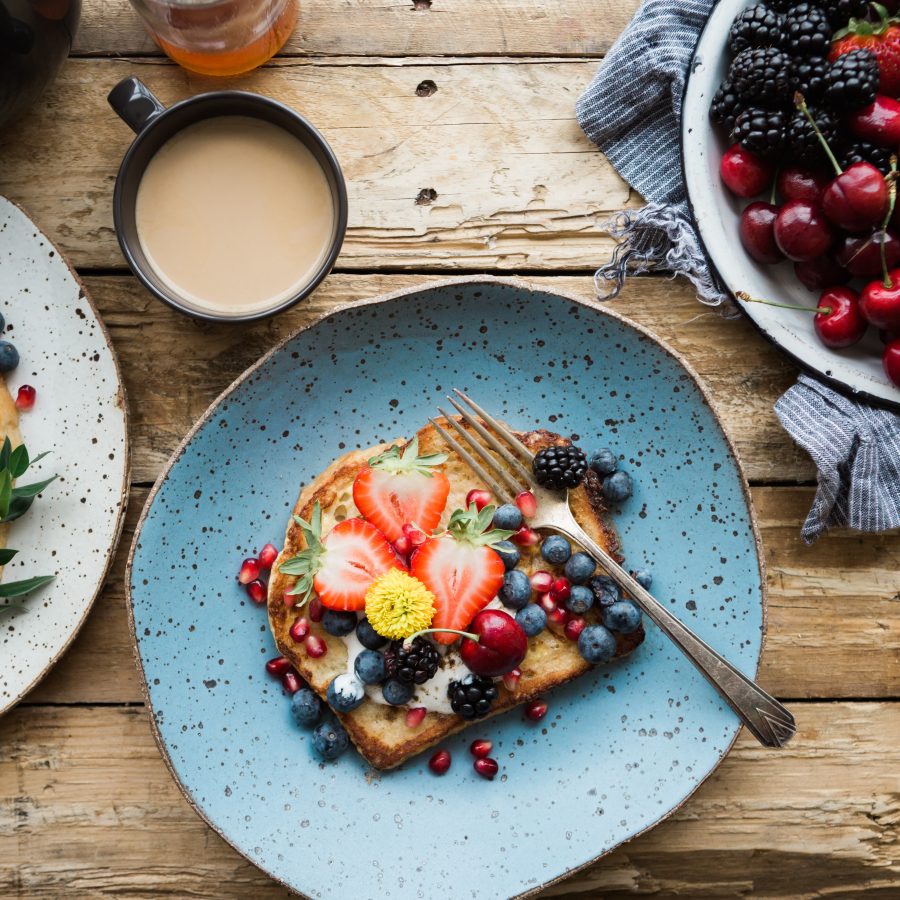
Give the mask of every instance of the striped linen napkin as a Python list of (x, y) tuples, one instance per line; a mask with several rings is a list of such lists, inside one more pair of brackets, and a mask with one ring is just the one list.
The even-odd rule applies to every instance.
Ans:
[[(729, 300), (709, 269), (688, 210), (680, 157), (680, 123), (682, 98), (688, 65), (699, 35), (713, 7), (715, 0), (646, 0), (608, 54), (594, 80), (575, 106), (580, 124), (621, 175), (647, 202), (643, 209), (619, 213), (608, 226), (611, 234), (621, 240), (611, 261), (599, 269), (595, 278), (600, 296), (610, 299), (618, 294), (627, 273), (662, 267), (691, 280), (701, 302), (718, 307)], [(900, 527), (900, 415), (853, 400), (805, 374), (777, 402), (774, 410), (789, 435), (810, 454), (818, 470), (818, 491), (801, 533), (805, 542), (812, 543), (831, 526), (847, 526), (862, 531), (881, 531)]]

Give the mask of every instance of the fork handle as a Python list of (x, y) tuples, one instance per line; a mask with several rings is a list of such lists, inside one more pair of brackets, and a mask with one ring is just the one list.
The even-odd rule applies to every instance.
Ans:
[(575, 522), (574, 517), (569, 527), (554, 526), (572, 541), (581, 546), (597, 559), (612, 579), (628, 592), (644, 613), (678, 646), (729, 705), (760, 743), (768, 747), (782, 747), (790, 740), (796, 730), (794, 717), (785, 707), (737, 669), (696, 635), (648, 592)]

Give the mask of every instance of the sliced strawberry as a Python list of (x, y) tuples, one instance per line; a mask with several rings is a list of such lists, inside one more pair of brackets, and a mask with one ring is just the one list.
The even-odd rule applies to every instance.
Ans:
[(435, 468), (447, 460), (447, 454), (441, 453), (418, 456), (418, 439), (414, 438), (403, 451), (398, 447), (393, 447), (380, 456), (372, 458), (355, 479), (353, 487), (354, 502), (359, 512), (374, 525), (393, 543), (403, 535), (403, 526), (409, 523), (430, 534), (439, 524), (450, 490), (449, 481), (443, 473)]
[(303, 530), (308, 547), (278, 567), (281, 573), (300, 576), (291, 594), (302, 595), (299, 605), (303, 605), (314, 593), (324, 607), (331, 609), (349, 611), (362, 610), (365, 605), (365, 595), (374, 580), (392, 568), (405, 568), (382, 533), (373, 525), (358, 517), (339, 522), (322, 540), (321, 536), (321, 509), (316, 502), (310, 524), (295, 516), (295, 520)]
[[(473, 502), (468, 511), (458, 510), (453, 513), (446, 532), (425, 542), (412, 557), (411, 574), (426, 585), (436, 598), (436, 612), (431, 624), (432, 629), (449, 628), (463, 631), (476, 614), (495, 598), (503, 582), (505, 568), (502, 559), (489, 545), (508, 537), (512, 532), (496, 530), (487, 531), (494, 512), (494, 506), (488, 506), (479, 512)], [(433, 636), (435, 641), (449, 645), (459, 639), (457, 634), (436, 632)]]

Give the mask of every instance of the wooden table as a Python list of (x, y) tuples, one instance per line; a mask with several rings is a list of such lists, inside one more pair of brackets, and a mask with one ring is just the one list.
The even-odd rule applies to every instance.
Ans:
[[(337, 269), (307, 304), (275, 320), (248, 327), (214, 327), (189, 322), (152, 299), (128, 273), (115, 241), (110, 204), (115, 171), (131, 135), (106, 106), (105, 94), (120, 77), (136, 72), (168, 103), (219, 84), (182, 71), (158, 55), (125, 0), (87, 0), (74, 54), (54, 87), (22, 124), (0, 135), (0, 192), (23, 204), (78, 267), (109, 329), (124, 370), (132, 422), (133, 484), (126, 529), (113, 573), (79, 638), (55, 671), (0, 723), (0, 891), (2, 897), (281, 897), (287, 894), (211, 832), (185, 803), (160, 759), (144, 709), (126, 621), (122, 573), (134, 523), (151, 485), (176, 444), (212, 399), (278, 338), (335, 304), (465, 271), (517, 272), (542, 285), (592, 295), (591, 272), (611, 251), (601, 226), (610, 211), (641, 204), (577, 128), (573, 104), (636, 7), (636, 0), (395, 0), (308, 0), (283, 57), (233, 84), (287, 101), (321, 127), (344, 166), (350, 190), (350, 225)], [(790, 442), (772, 414), (773, 401), (793, 380), (797, 371), (743, 320), (727, 321), (699, 306), (688, 284), (661, 277), (633, 278), (616, 308), (655, 331), (685, 355), (709, 385), (746, 467), (762, 529), (769, 575), (769, 635), (760, 678), (795, 710), (800, 732), (787, 750), (771, 753), (744, 736), (721, 768), (671, 820), (548, 892), (546, 896), (815, 897), (900, 896), (900, 715), (900, 537), (835, 532), (810, 548), (800, 542), (798, 531), (812, 498), (815, 473), (807, 457)]]

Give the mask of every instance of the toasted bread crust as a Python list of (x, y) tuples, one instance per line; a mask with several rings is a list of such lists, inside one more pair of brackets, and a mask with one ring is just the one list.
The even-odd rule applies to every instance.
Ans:
[[(452, 714), (429, 713), (418, 728), (411, 729), (405, 724), (406, 708), (381, 705), (368, 699), (351, 713), (337, 714), (360, 753), (377, 769), (390, 769), (472, 723)], [(283, 603), (283, 592), (292, 586), (296, 578), (279, 573), (279, 564), (305, 547), (302, 531), (291, 518), (286, 531), (284, 546), (272, 570), (268, 599), (269, 620), (277, 646), (323, 700), (332, 677), (347, 669), (347, 652), (342, 640), (326, 634), (317, 623), (310, 628), (328, 643), (328, 654), (313, 660), (289, 636), (290, 626), (300, 614)], [(529, 641), (529, 652), (521, 667), (522, 677), (512, 693), (499, 683), (499, 696), (490, 715), (495, 715), (533, 699), (593, 668), (579, 654), (574, 643), (548, 629)], [(356, 476), (369, 459), (392, 445), (384, 444), (366, 450), (348, 452), (333, 463), (301, 491), (293, 513), (308, 520), (316, 500), (326, 512), (341, 508)], [(575, 518), (588, 533), (616, 559), (621, 560), (617, 535), (609, 522), (597, 475), (589, 471), (582, 486), (570, 492), (570, 504)], [(559, 435), (543, 430), (516, 434), (532, 450), (567, 442)], [(418, 432), (420, 452), (449, 451), (435, 429), (429, 425)], [(451, 458), (443, 468), (454, 470), (467, 489), (481, 485), (451, 450)], [(631, 652), (644, 640), (643, 628), (630, 635), (617, 635), (617, 658)], [(523, 566), (532, 570), (547, 568), (534, 548), (523, 552)], [(585, 616), (590, 622), (599, 621), (598, 613), (593, 609)], [(451, 495), (446, 512), (462, 504)]]

